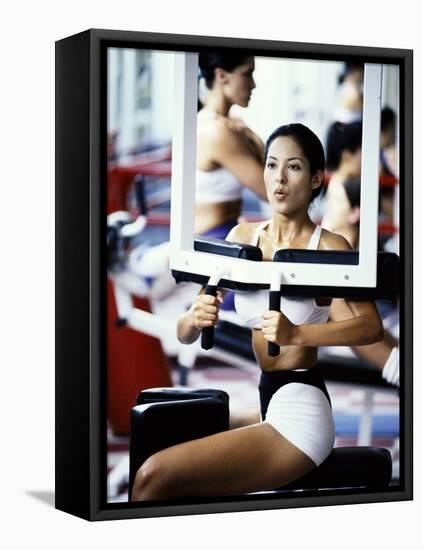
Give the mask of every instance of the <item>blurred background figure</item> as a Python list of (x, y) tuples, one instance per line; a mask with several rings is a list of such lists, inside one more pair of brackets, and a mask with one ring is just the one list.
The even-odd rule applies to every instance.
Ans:
[(364, 64), (348, 62), (344, 64), (342, 73), (338, 76), (338, 104), (334, 113), (334, 119), (339, 122), (350, 123), (362, 119), (363, 98)]
[[(378, 300), (376, 304), (384, 325), (384, 337), (382, 341), (366, 346), (353, 347), (352, 351), (360, 358), (379, 369), (384, 379), (391, 384), (399, 386), (399, 355), (398, 351), (399, 337), (399, 313), (397, 305), (389, 302)], [(353, 248), (357, 248), (354, 243), (358, 243), (360, 220), (360, 178), (355, 177), (346, 181), (343, 187), (346, 201), (344, 206), (345, 220), (343, 227), (350, 238), (350, 242)], [(349, 313), (345, 308), (345, 301), (333, 299), (331, 307), (331, 319), (335, 321), (343, 320)], [(378, 248), (382, 250), (381, 241)]]
[(362, 123), (359, 121), (348, 123), (335, 122), (329, 129), (326, 148), (326, 158), (329, 177), (323, 218), (321, 224), (324, 228), (344, 236), (349, 242), (353, 248), (358, 248), (358, 234), (355, 219), (349, 218), (353, 213), (345, 191), (345, 184), (352, 179), (360, 178), (361, 165)]
[(393, 109), (385, 105), (381, 112), (381, 133), (380, 137), (381, 157), (381, 171), (383, 174), (394, 175), (398, 175), (396, 147), (396, 115)]
[[(384, 107), (381, 112), (380, 156), (380, 175), (381, 183), (379, 191), (379, 222), (394, 226), (396, 221), (395, 203), (396, 199), (395, 194), (397, 191), (395, 183), (399, 175), (398, 170), (398, 161), (396, 137), (397, 131), (397, 118), (394, 110), (389, 107)], [(391, 237), (385, 240), (384, 246), (388, 250), (394, 251), (395, 244), (395, 240)]]

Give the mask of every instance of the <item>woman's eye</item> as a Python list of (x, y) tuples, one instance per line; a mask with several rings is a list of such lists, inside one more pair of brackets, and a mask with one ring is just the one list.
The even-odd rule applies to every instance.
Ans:
[(267, 164), (267, 168), (274, 168), (275, 164), (274, 162), (268, 162)]
[(294, 170), (297, 171), (295, 170), (300, 170), (301, 167), (300, 166), (295, 164), (290, 164), (292, 165), (288, 165), (289, 168)]

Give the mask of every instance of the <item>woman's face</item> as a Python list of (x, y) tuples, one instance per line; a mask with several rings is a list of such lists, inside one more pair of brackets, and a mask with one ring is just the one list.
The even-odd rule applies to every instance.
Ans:
[(361, 147), (354, 152), (348, 151), (343, 151), (341, 158), (341, 168), (347, 173), (349, 177), (356, 177), (360, 176), (361, 172), (361, 162), (362, 158)]
[(361, 69), (356, 69), (348, 74), (345, 78), (340, 88), (341, 104), (345, 109), (356, 112), (360, 112), (363, 107), (363, 86), (364, 74)]
[(251, 97), (252, 91), (256, 86), (253, 76), (254, 66), (254, 57), (249, 57), (244, 64), (238, 66), (231, 72), (223, 71), (221, 72), (222, 80), (222, 88), (225, 95), (231, 102), (232, 104), (236, 104), (242, 107), (247, 107)]
[(286, 215), (293, 215), (297, 213), (307, 212), (313, 190), (320, 186), (323, 180), (323, 172), (319, 171), (313, 177), (310, 173), (310, 165), (301, 148), (293, 138), (285, 136), (279, 136), (271, 143), (266, 160), (264, 174), (264, 179), (269, 202), (274, 211)]

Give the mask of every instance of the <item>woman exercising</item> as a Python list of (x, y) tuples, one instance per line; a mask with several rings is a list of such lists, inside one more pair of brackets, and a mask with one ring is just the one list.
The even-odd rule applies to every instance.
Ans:
[[(254, 425), (231, 430), (173, 446), (158, 452), (148, 458), (137, 471), (132, 494), (132, 501), (231, 495), (274, 489), (301, 477), (323, 462), (331, 452), (334, 442), (334, 426), (329, 397), (324, 382), (315, 366), (318, 345), (364, 345), (380, 340), (384, 334), (380, 319), (373, 302), (347, 302), (349, 317), (339, 322), (328, 322), (329, 304), (328, 300), (281, 298), (281, 312), (267, 311), (268, 292), (252, 292), (236, 295), (237, 312), (251, 325), (254, 352), (262, 374), (259, 387), (263, 422)], [(283, 248), (303, 248), (325, 250), (349, 250), (350, 246), (344, 238), (314, 225), (308, 215), (309, 203), (319, 193), (324, 177), (324, 152), (320, 142), (313, 132), (300, 123), (277, 128), (266, 143), (264, 177), (267, 194), (273, 213), (272, 219), (264, 223), (243, 223), (233, 229), (227, 239), (257, 246), (262, 250), (264, 260), (271, 261), (276, 250)], [(179, 319), (177, 333), (181, 343), (190, 344), (198, 338), (202, 329), (216, 325), (222, 295), (210, 296), (201, 291), (188, 311)], [(271, 358), (266, 351), (269, 341), (280, 345), (280, 355)]]
[(263, 144), (256, 134), (246, 127), (243, 122), (230, 116), (230, 110), (233, 105), (247, 107), (255, 84), (253, 77), (254, 65), (254, 58), (249, 56), (212, 54), (199, 55), (199, 66), (207, 89), (207, 93), (203, 107), (198, 113), (197, 126), (197, 152), (195, 233), (223, 239), (236, 224), (241, 212), (242, 192), (244, 187), (250, 188), (262, 199), (267, 200), (263, 177)]

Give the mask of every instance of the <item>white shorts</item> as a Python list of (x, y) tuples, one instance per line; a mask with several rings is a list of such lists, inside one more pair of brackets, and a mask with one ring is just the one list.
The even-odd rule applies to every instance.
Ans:
[(300, 383), (289, 383), (278, 389), (271, 398), (267, 411), (265, 421), (271, 425), (282, 435), (305, 454), (318, 466), (328, 457), (333, 448), (335, 437), (335, 430), (331, 407), (325, 394), (318, 387)]

